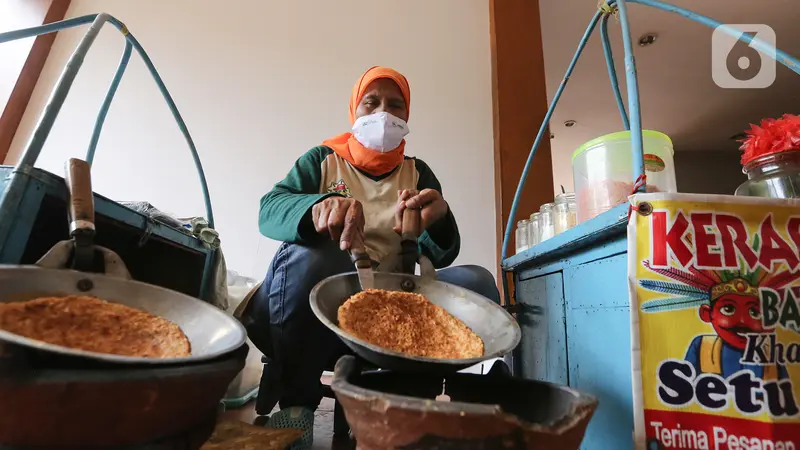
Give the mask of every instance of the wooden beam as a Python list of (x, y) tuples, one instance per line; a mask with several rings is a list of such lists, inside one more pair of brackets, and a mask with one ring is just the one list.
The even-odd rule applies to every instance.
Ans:
[[(39, 78), (56, 37), (56, 32), (36, 37), (13, 90), (0, 116), (0, 164), (4, 161)], [(39, 24), (46, 24), (64, 19), (71, 0), (52, 0), (42, 8), (42, 19)], [(37, 24), (21, 24), (20, 28), (33, 26)], [(31, 7), (35, 7), (36, 3), (30, 1)]]
[[(490, 0), (493, 106), (496, 208), (497, 226), (497, 259), (499, 267), (504, 230), (510, 213), (512, 203), (526, 160), (548, 108), (538, 0)], [(553, 201), (553, 185), (552, 162), (549, 138), (545, 138), (537, 150), (517, 212), (517, 220), (525, 219), (543, 204)], [(513, 255), (515, 246), (513, 241), (510, 246), (509, 256)]]

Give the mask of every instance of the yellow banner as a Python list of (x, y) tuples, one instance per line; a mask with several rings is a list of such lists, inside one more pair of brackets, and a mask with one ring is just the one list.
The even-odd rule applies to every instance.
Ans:
[(735, 197), (672, 194), (641, 194), (631, 198), (638, 207), (629, 224), (629, 276), (632, 311), (637, 448), (666, 449), (794, 450), (800, 447), (800, 245), (800, 203)]

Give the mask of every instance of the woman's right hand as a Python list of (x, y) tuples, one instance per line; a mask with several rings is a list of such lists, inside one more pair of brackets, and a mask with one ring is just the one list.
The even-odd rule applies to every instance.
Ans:
[(312, 217), (316, 231), (321, 234), (328, 234), (332, 240), (338, 240), (342, 251), (350, 250), (353, 243), (363, 241), (363, 232), (365, 220), (361, 203), (354, 199), (336, 195), (325, 199), (312, 207)]

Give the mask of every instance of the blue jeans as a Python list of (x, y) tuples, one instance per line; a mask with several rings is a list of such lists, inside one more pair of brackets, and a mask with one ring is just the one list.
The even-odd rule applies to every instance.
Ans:
[[(270, 370), (278, 370), (276, 377), (280, 386), (280, 408), (300, 406), (315, 410), (321, 401), (323, 394), (320, 378), (324, 370), (332, 368), (338, 358), (347, 352), (346, 346), (314, 316), (309, 303), (310, 292), (317, 283), (330, 276), (355, 271), (348, 254), (340, 250), (337, 242), (327, 241), (315, 246), (283, 243), (272, 261), (262, 285), (252, 298), (251, 317), (254, 325), (249, 328), (252, 341), (266, 354), (271, 354)], [(493, 276), (486, 269), (475, 266), (458, 266), (437, 271), (438, 279), (471, 290), (499, 303), (500, 297)], [(263, 333), (269, 333), (266, 339), (257, 337)], [(271, 349), (261, 348), (266, 345), (271, 345)]]

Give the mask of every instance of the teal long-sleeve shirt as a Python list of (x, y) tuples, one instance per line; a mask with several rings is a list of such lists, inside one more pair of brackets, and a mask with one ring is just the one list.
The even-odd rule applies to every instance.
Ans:
[[(322, 189), (323, 166), (328, 158), (340, 158), (327, 146), (318, 146), (310, 150), (298, 159), (285, 178), (274, 186), (272, 190), (261, 198), (259, 216), (259, 229), (263, 235), (275, 240), (287, 242), (309, 244), (322, 239), (315, 231), (312, 220), (311, 209), (317, 203), (333, 195), (341, 195), (334, 189)], [(460, 251), (460, 235), (453, 213), (448, 209), (447, 215), (424, 231), (419, 240), (420, 251), (430, 259), (436, 268), (446, 267), (453, 263)], [(441, 185), (429, 166), (419, 159), (414, 159), (413, 166), (417, 172), (417, 190), (432, 189), (442, 192)], [(393, 172), (375, 177), (359, 171), (364, 176), (378, 182), (388, 178)], [(355, 198), (363, 202), (370, 199)]]

